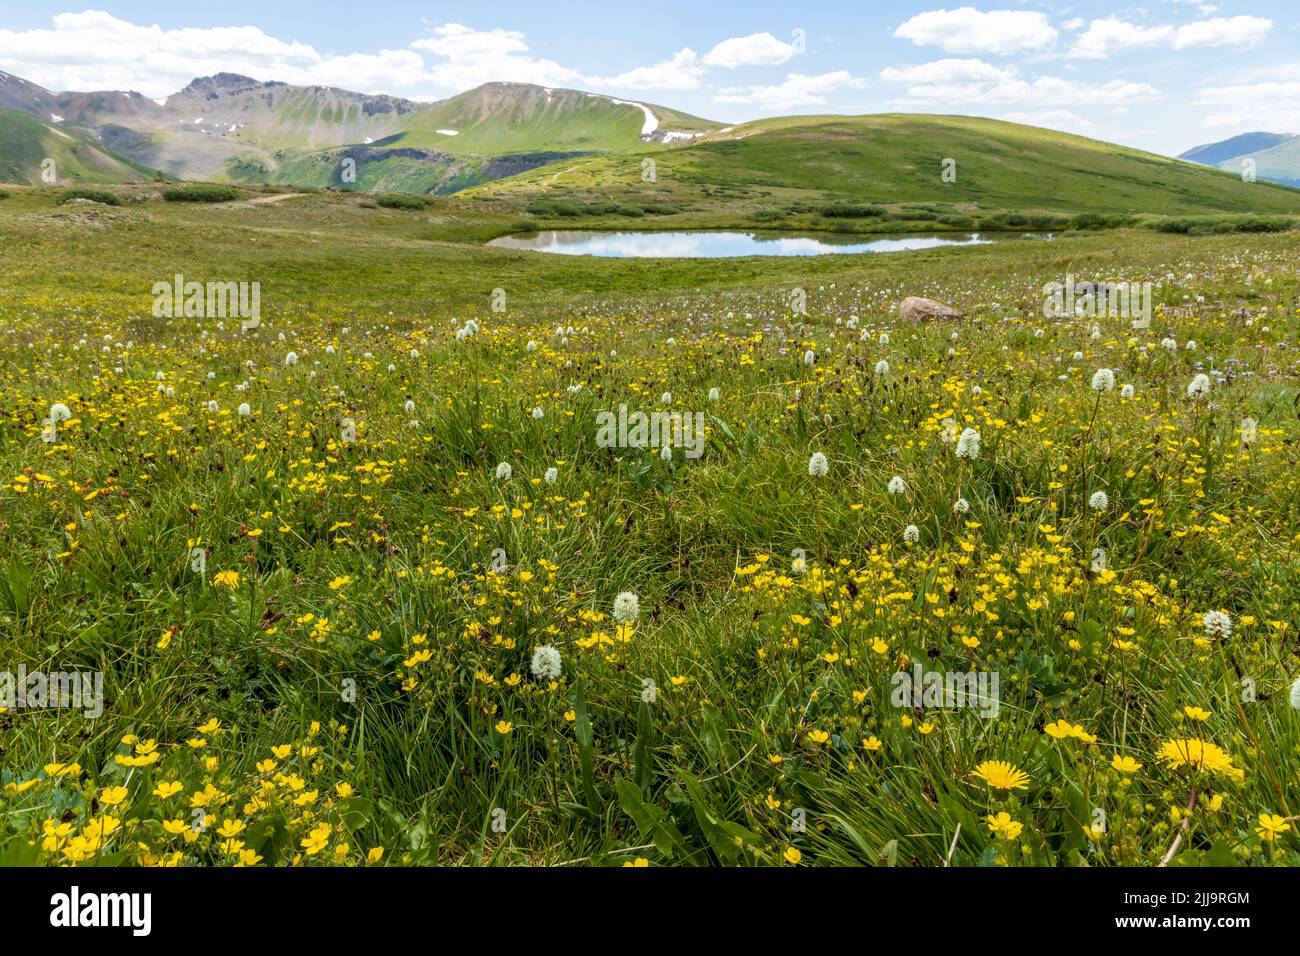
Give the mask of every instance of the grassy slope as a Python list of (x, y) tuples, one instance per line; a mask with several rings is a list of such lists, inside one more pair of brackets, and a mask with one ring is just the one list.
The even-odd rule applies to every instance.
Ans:
[(151, 171), (101, 148), (74, 131), (64, 131), (17, 110), (0, 110), (0, 181), (34, 184), (40, 182), (41, 164), (46, 157), (54, 159), (60, 183), (67, 182), (107, 184), (150, 178)]
[[(4, 659), (103, 670), (111, 708), (93, 725), (67, 713), (6, 715), (5, 770), (23, 780), (51, 760), (77, 760), (98, 786), (127, 782), (134, 796), (121, 813), (166, 817), (141, 782), (177, 778), (199, 790), (205, 776), (184, 742), (214, 716), (223, 729), (205, 735), (227, 792), (255, 778), (271, 746), (305, 739), (309, 719), (321, 720), (319, 772), (289, 757), (324, 798), (342, 777), (359, 787), (352, 857), (383, 844), (386, 862), (562, 862), (645, 845), (613, 786), (631, 773), (640, 677), (659, 683), (645, 792), (656, 807), (681, 810), (686, 775), (702, 780), (695, 811), (667, 815), (683, 844), (634, 852), (660, 862), (709, 859), (702, 847), (776, 864), (790, 841), (790, 807), (807, 808), (810, 832), (796, 841), (810, 863), (873, 862), (892, 845), (902, 863), (1153, 864), (1173, 840), (1169, 814), (1202, 779), (1225, 798), (1221, 812), (1197, 812), (1178, 862), (1297, 862), (1295, 841), (1263, 848), (1250, 831), (1259, 812), (1295, 813), (1269, 778), (1278, 773), (1294, 801), (1297, 732), (1284, 698), (1295, 673), (1296, 489), (1293, 355), (1296, 249), (1290, 236), (1191, 238), (1136, 232), (888, 256), (777, 260), (629, 262), (509, 253), (445, 240), (479, 238), (501, 224), (461, 202), (441, 201), (418, 216), (365, 208), (356, 197), (309, 196), (262, 207), (123, 206), (103, 231), (55, 219), (50, 190), (19, 190), (0, 206), (9, 252), (0, 261), (0, 330), (18, 347), (0, 349), (0, 498), (12, 565), (32, 569), (32, 601), (0, 628)], [(1042, 323), (1041, 284), (1065, 276), (1196, 276), (1160, 292), (1172, 305), (1204, 293), (1199, 315), (1163, 318), (1132, 349), (1118, 324), (1092, 342), (1087, 323)], [(701, 460), (668, 470), (649, 456), (590, 449), (594, 409), (669, 391), (728, 426)], [(996, 723), (953, 710), (906, 716), (939, 725), (924, 736), (888, 704), (888, 677), (904, 652), (938, 670), (1000, 669), (1007, 705)], [(269, 335), (244, 339), (209, 322), (151, 320), (149, 285), (171, 275), (261, 280)], [(888, 302), (909, 291), (967, 304), (976, 333), (928, 324), (882, 345), (834, 323), (856, 313), (871, 332), (890, 325)], [(642, 619), (630, 645), (582, 651), (580, 609), (602, 610), (622, 587), (642, 594)], [(1163, 768), (1153, 754), (1161, 741), (1195, 734), (1219, 743), (1245, 770), (1243, 782)], [(582, 674), (596, 742), (592, 820), (554, 805), (583, 802), (574, 732), (562, 716)], [(1283, 371), (1216, 388), (1212, 415), (1182, 397), (1197, 362), (1210, 356)], [(1240, 705), (1239, 676), (1217, 652), (1196, 649), (1200, 613), (1221, 606), (1241, 625), (1223, 652), (1259, 682), (1260, 702)], [(537, 612), (532, 624), (481, 565), (499, 542), (520, 567), (555, 561), (557, 581), (504, 579)], [(799, 546), (817, 572), (758, 596), (734, 570), (762, 552), (782, 572)], [(101, 776), (127, 731), (156, 739), (167, 760), (154, 774)], [(960, 469), (935, 434), (945, 410), (985, 430), (985, 457)], [(539, 639), (563, 645), (566, 682), (554, 696), (527, 686), (528, 653)], [(418, 631), (436, 655), (420, 695), (397, 694), (391, 676)], [(985, 758), (1023, 765), (1033, 780), (1012, 804), (970, 775)], [(1089, 374), (1103, 362), (1139, 387), (1130, 403), (1111, 394), (1090, 422)], [(1077, 486), (1082, 449), (1087, 472), (1116, 502), (1105, 517), (1084, 514)], [(69, 400), (78, 419), (49, 447), (36, 434), (52, 400)], [(1077, 571), (1100, 540), (1130, 590)], [(1019, 842), (993, 841), (983, 817), (1006, 806), (1026, 828)], [(1042, 725), (1062, 717), (1099, 736), (1096, 746), (1047, 738)], [(190, 577), (183, 560), (190, 537), (212, 545), (208, 580)], [(1091, 850), (1081, 834), (1093, 805), (1108, 810), (1109, 834)], [(810, 290), (808, 324), (790, 325), (786, 294), (795, 283)], [(1236, 427), (1245, 413), (1260, 418), (1261, 446), (1243, 458)], [(744, 848), (699, 829), (713, 818), (756, 835)], [(811, 583), (842, 559), (861, 574), (814, 594)], [(482, 337), (456, 344), (449, 319), (482, 318)], [(1242, 326), (1234, 310), (1268, 306), (1273, 330)], [(533, 492), (527, 479), (562, 457), (560, 484)], [(331, 440), (344, 413), (362, 423), (355, 448)], [(805, 464), (815, 448), (831, 457), (831, 475), (814, 485)], [(594, 330), (562, 347), (550, 333), (557, 319)], [(101, 358), (69, 341), (135, 341)], [(1164, 333), (1200, 341), (1202, 352), (1163, 352)], [(1108, 762), (1122, 753), (1145, 765), (1121, 783)], [(511, 832), (484, 837), (493, 807), (507, 808)], [(333, 634), (317, 644), (302, 616), (331, 619)], [(906, 520), (925, 525), (919, 549), (898, 543)], [(340, 701), (339, 677), (357, 675), (359, 703)], [(973, 500), (970, 525), (950, 515), (956, 493)], [(239, 569), (240, 589), (212, 588), (212, 574)], [(513, 649), (476, 639), (482, 626), (518, 640)], [(905, 500), (884, 494), (890, 474), (908, 475)], [(421, 573), (447, 565), (467, 593)], [(154, 824), (123, 844), (166, 844)], [(509, 487), (490, 478), (501, 459), (516, 462)], [(509, 292), (505, 315), (486, 309), (496, 287)], [(896, 370), (882, 385), (869, 370), (883, 356)], [(423, 424), (414, 429), (399, 408), (409, 394)], [(1135, 630), (1136, 650), (1121, 655), (1110, 643)], [(1182, 717), (1193, 703), (1213, 713), (1203, 725)], [(972, 606), (987, 589), (996, 624)], [(229, 411), (244, 399), (258, 410), (245, 422)], [(204, 835), (192, 860), (219, 859)], [(957, 625), (981, 638), (978, 650), (959, 642)], [(304, 354), (297, 369), (282, 366), (288, 347)], [(24, 799), (47, 801), (46, 782)]]
[[(501, 175), (492, 158), (557, 153), (621, 152), (664, 149), (662, 144), (641, 142), (640, 133), (644, 117), (640, 109), (576, 91), (556, 90), (549, 99), (541, 88), (515, 84), (489, 84), (412, 114), (387, 119), (369, 118), (363, 126), (348, 114), (358, 106), (329, 110), (303, 90), (287, 94), (274, 110), (237, 135), (249, 145), (242, 157), (256, 160), (262, 169), (226, 165), (229, 178), (315, 186), (338, 185), (338, 169), (345, 147), (304, 153), (303, 144), (319, 146), (325, 143), (322, 131), (329, 130), (330, 142), (358, 144), (373, 136), (372, 154), (358, 163), (357, 189), (368, 191), (448, 192), (477, 184), (486, 175)], [(719, 125), (654, 105), (662, 129), (714, 130)], [(382, 150), (429, 149), (454, 158), (445, 163), (397, 155), (384, 157)], [(283, 151), (272, 158), (266, 151), (272, 147)], [(456, 130), (454, 137), (438, 130)], [(546, 163), (561, 158), (547, 155)]]
[[(432, 148), (448, 152), (488, 155), (541, 151), (600, 151), (621, 152), (660, 148), (657, 144), (644, 144), (640, 138), (644, 115), (638, 107), (615, 103), (607, 97), (567, 90), (555, 90), (549, 98), (541, 88), (515, 84), (489, 84), (403, 118), (403, 132), (391, 145)], [(710, 130), (720, 125), (648, 103), (663, 129)], [(457, 130), (455, 137), (439, 133), (439, 129)]]
[[(659, 197), (664, 201), (693, 201), (716, 207), (731, 203), (758, 205), (803, 198), (852, 202), (925, 201), (1027, 210), (1147, 213), (1300, 212), (1300, 192), (1265, 183), (1247, 184), (1215, 170), (1089, 139), (1028, 126), (978, 118), (919, 115), (882, 115), (859, 117), (793, 117), (751, 124), (710, 136), (709, 141), (656, 155), (657, 181), (653, 186), (642, 183), (640, 157), (605, 157), (578, 161), (479, 188), (476, 194), (500, 197), (563, 192), (620, 198)], [(957, 161), (957, 182), (941, 182), (941, 163), (947, 156)]]

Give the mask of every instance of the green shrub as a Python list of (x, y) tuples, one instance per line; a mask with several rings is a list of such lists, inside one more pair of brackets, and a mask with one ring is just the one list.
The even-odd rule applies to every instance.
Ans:
[(789, 215), (785, 210), (771, 209), (764, 209), (754, 212), (751, 218), (756, 221), (761, 222), (769, 222), (784, 219)]
[(396, 193), (388, 193), (378, 197), (377, 202), (380, 207), (391, 209), (408, 210), (421, 210), (431, 205), (432, 199), (422, 194)]
[(1287, 231), (1296, 227), (1296, 221), (1283, 216), (1237, 215), (1222, 215), (1218, 216), (1202, 216), (1168, 217), (1149, 223), (1149, 227), (1161, 232), (1201, 236), (1234, 233), (1258, 233)]
[(5, 199), (10, 197), (10, 193), (5, 190), (0, 189), (0, 200)]
[(1067, 228), (1071, 221), (1069, 216), (1050, 214), (1029, 214), (1017, 212), (1005, 212), (984, 217), (981, 221), (982, 228), (995, 229), (1057, 230)]
[[(535, 216), (553, 218), (570, 218), (582, 216), (596, 216), (609, 215), (639, 218), (652, 210), (647, 206), (609, 201), (583, 204), (571, 201), (551, 199), (538, 199), (530, 202), (526, 210)], [(680, 211), (676, 207), (661, 206), (664, 213)]]
[(974, 228), (976, 221), (973, 217), (961, 214), (945, 214), (938, 216), (937, 221), (946, 225), (956, 228), (967, 229)]
[(62, 204), (77, 199), (81, 199), (112, 206), (121, 206), (121, 199), (113, 193), (106, 190), (89, 188), (70, 188), (62, 191), (58, 197), (58, 203)]
[(163, 190), (163, 199), (169, 202), (182, 202), (205, 203), (227, 202), (238, 198), (239, 194), (234, 188), (226, 186), (210, 184), (195, 184), (180, 188)]
[(574, 217), (581, 214), (581, 209), (578, 204), (572, 202), (550, 199), (539, 199), (530, 202), (526, 210), (531, 214), (542, 217)]
[(843, 204), (832, 204), (820, 207), (817, 211), (823, 216), (830, 218), (875, 218), (885, 216), (886, 210), (881, 207), (868, 205), (867, 206)]
[(1100, 230), (1122, 228), (1133, 225), (1138, 221), (1136, 216), (1121, 214), (1105, 214), (1088, 212), (1077, 214), (1070, 218), (1068, 229), (1073, 230)]

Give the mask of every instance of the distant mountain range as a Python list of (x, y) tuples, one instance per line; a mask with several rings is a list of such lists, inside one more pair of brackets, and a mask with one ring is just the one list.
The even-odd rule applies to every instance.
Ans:
[[(493, 82), (446, 100), (426, 104), (387, 95), (366, 95), (328, 87), (301, 87), (225, 73), (197, 79), (162, 102), (131, 92), (54, 93), (16, 76), (0, 72), (0, 122), (22, 140), (0, 143), (0, 179), (35, 181), (28, 157), (59, 137), (68, 142), (69, 171), (88, 181), (121, 179), (123, 169), (145, 168), (183, 179), (224, 180), (435, 192), (447, 192), (577, 155), (651, 149), (692, 140), (722, 125), (663, 107), (579, 91)], [(39, 122), (41, 128), (4, 119), (4, 111), (21, 112)], [(355, 168), (356, 184), (346, 177)]]
[[(130, 92), (57, 93), (0, 71), (0, 181), (38, 183), (50, 158), (61, 182), (113, 183), (149, 179), (160, 173), (178, 179), (447, 194), (473, 187), (475, 195), (527, 202), (544, 197), (572, 200), (582, 206), (618, 200), (645, 208), (727, 208), (838, 204), (941, 203), (962, 222), (975, 210), (1135, 213), (1300, 213), (1300, 192), (1268, 184), (1249, 184), (1206, 165), (1239, 172), (1238, 150), (1254, 150), (1260, 179), (1275, 178), (1300, 148), (1300, 138), (1257, 133), (1191, 151), (1199, 165), (1066, 133), (976, 117), (903, 114), (777, 117), (727, 126), (657, 105), (586, 92), (513, 83), (491, 83), (432, 104), (320, 86), (303, 87), (224, 73), (197, 79), (161, 102)], [(642, 163), (654, 156), (658, 175), (645, 180)], [(955, 162), (952, 181), (939, 178), (950, 157)]]
[(1245, 160), (1254, 159), (1256, 178), (1300, 188), (1300, 135), (1251, 131), (1219, 142), (1198, 146), (1182, 154), (1178, 158), (1241, 174)]

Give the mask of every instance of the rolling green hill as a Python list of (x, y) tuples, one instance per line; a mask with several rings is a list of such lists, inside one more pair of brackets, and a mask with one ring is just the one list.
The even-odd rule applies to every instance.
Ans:
[[(474, 194), (501, 199), (548, 197), (687, 204), (696, 208), (752, 208), (800, 202), (861, 203), (944, 203), (956, 209), (1004, 209), (1135, 214), (1300, 213), (1300, 192), (1264, 182), (1249, 183), (1214, 169), (1069, 134), (995, 120), (954, 116), (885, 114), (855, 117), (790, 117), (747, 124), (709, 134), (698, 143), (656, 155), (655, 182), (643, 182), (640, 156), (583, 158), (478, 188)], [(955, 160), (955, 182), (943, 181), (944, 159)]]
[(0, 109), (0, 181), (27, 184), (41, 184), (42, 165), (46, 159), (53, 159), (58, 182), (103, 183), (118, 183), (151, 178), (152, 171), (121, 157), (90, 140), (81, 133), (44, 122), (25, 112), (11, 109)]
[(448, 153), (492, 155), (546, 151), (594, 151), (627, 152), (662, 145), (664, 135), (670, 131), (704, 133), (722, 125), (651, 104), (633, 104), (597, 94), (512, 83), (489, 83), (403, 118), (403, 132), (392, 140), (393, 145), (431, 147)]

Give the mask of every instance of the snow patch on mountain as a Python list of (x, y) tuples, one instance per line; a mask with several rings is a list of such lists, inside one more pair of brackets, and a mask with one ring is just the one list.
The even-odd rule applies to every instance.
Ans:
[(641, 103), (632, 101), (626, 101), (609, 97), (605, 97), (615, 104), (633, 106), (639, 108), (644, 114), (645, 118), (640, 136), (644, 138), (649, 136), (655, 132), (659, 125), (658, 119), (655, 115), (648, 107)]

